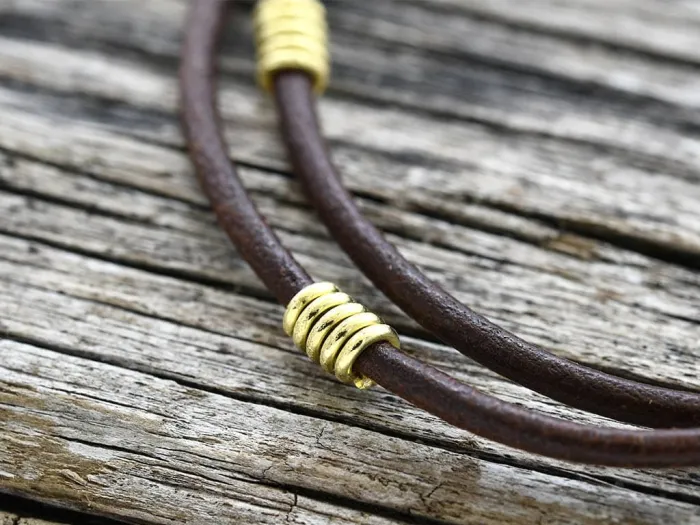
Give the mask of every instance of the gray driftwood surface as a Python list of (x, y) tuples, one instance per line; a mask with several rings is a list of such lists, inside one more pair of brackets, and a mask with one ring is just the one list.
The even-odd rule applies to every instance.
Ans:
[[(599, 524), (700, 524), (700, 470), (636, 471), (578, 466), (521, 453), (454, 429), (378, 388), (364, 393), (336, 383), (295, 350), (280, 328), (282, 312), (216, 226), (184, 152), (177, 114), (176, 70), (185, 0), (0, 0), (0, 493), (124, 521), (152, 524), (304, 523)], [(413, 261), (469, 305), (531, 341), (587, 365), (666, 385), (700, 391), (700, 3), (692, 1), (634, 0), (334, 0), (329, 2), (335, 58), (333, 85), (320, 107), (336, 160), (365, 213)], [(314, 215), (287, 167), (271, 105), (254, 87), (248, 3), (237, 2), (222, 60), (221, 100), (233, 158), (262, 212), (314, 277), (337, 282), (396, 325), (408, 351), (503, 399), (570, 420), (615, 425), (600, 418), (570, 410), (498, 377), (440, 344), (381, 297), (340, 252)], [(0, 522), (16, 525), (40, 523), (8, 512)]]

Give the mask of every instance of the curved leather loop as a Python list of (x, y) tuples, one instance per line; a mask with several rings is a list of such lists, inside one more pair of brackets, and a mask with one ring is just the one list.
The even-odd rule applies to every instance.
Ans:
[[(374, 344), (357, 359), (355, 369), (401, 397), (455, 425), (485, 437), (528, 451), (552, 457), (587, 463), (635, 467), (658, 467), (700, 465), (700, 429), (649, 430), (621, 430), (581, 425), (538, 414), (486, 395), (409, 356), (402, 354), (388, 343)], [(267, 287), (285, 304), (302, 288), (311, 282), (310, 278), (282, 245), (252, 204), (227, 156), (214, 102), (214, 55), (227, 0), (193, 0), (188, 18), (180, 72), (184, 126), (190, 153), (203, 187), (209, 197), (222, 227)]]
[(282, 130), (295, 170), (316, 209), (336, 240), (368, 278), (400, 308), (442, 341), (494, 371), (533, 390), (571, 406), (630, 423), (659, 428), (700, 426), (700, 394), (649, 385), (607, 374), (554, 355), (535, 345), (521, 339), (468, 308), (426, 277), (422, 272), (404, 258), (359, 211), (343, 186), (329, 156), (327, 147), (319, 129), (309, 81), (303, 72), (280, 72), (275, 81), (275, 95), (278, 105)]

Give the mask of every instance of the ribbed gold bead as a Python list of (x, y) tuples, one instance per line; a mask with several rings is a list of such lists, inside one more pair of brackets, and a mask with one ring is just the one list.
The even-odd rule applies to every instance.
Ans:
[(283, 329), (288, 336), (292, 335), (294, 327), (299, 316), (309, 303), (321, 296), (338, 291), (337, 287), (333, 283), (327, 282), (318, 282), (306, 287), (292, 298), (287, 307), (283, 319)]
[(329, 310), (340, 305), (349, 303), (353, 300), (347, 294), (340, 292), (334, 292), (320, 297), (314, 300), (302, 311), (297, 320), (293, 330), (292, 337), (295, 345), (301, 349), (305, 349), (308, 335), (311, 330), (319, 319)]
[(328, 311), (316, 322), (307, 339), (305, 349), (309, 358), (316, 362), (320, 362), (320, 357), (322, 346), (327, 337), (337, 324), (348, 318), (356, 315), (365, 312), (365, 308), (360, 304), (352, 302), (347, 304), (340, 305)]
[(368, 347), (377, 342), (384, 341), (389, 343), (396, 348), (400, 348), (400, 341), (396, 332), (389, 326), (385, 324), (367, 326), (350, 337), (336, 357), (334, 369), (336, 377), (342, 382), (354, 384), (358, 389), (364, 389), (372, 386), (373, 381), (368, 378), (355, 374), (352, 369), (355, 361), (360, 354)]
[(335, 369), (336, 358), (344, 346), (347, 340), (355, 333), (360, 330), (369, 326), (376, 325), (381, 323), (381, 319), (373, 313), (369, 312), (365, 312), (356, 315), (344, 320), (337, 325), (328, 336), (323, 344), (320, 355), (320, 363), (326, 372), (330, 373), (334, 373)]
[(259, 0), (254, 15), (257, 50), (257, 75), (259, 85), (267, 91), (271, 91), (274, 77), (277, 72), (284, 70), (304, 70), (313, 78), (314, 90), (318, 93), (322, 93), (327, 85), (330, 71), (327, 29), (325, 9), (319, 0)]
[(380, 341), (387, 342), (400, 349), (399, 339), (395, 331), (377, 316), (358, 303), (331, 283), (321, 282), (307, 286), (292, 298), (286, 309), (283, 321), (284, 331), (292, 337), (296, 345), (308, 354), (310, 359), (318, 363), (328, 372), (334, 374), (342, 382), (352, 384), (361, 389), (368, 388), (374, 384), (372, 380), (354, 373), (353, 366), (358, 356), (369, 346)]

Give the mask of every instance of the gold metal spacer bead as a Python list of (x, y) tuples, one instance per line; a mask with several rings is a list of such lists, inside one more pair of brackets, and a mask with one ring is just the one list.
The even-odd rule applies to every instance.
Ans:
[(268, 92), (272, 89), (274, 75), (280, 71), (288, 69), (305, 71), (312, 76), (316, 93), (322, 93), (327, 85), (330, 71), (326, 15), (324, 5), (318, 0), (259, 0), (255, 10), (254, 18), (257, 49), (257, 75), (259, 85)]
[(374, 385), (372, 379), (353, 373), (353, 366), (358, 356), (368, 347), (376, 342), (385, 341), (399, 349), (400, 343), (397, 333), (379, 318), (329, 282), (319, 282), (306, 287), (292, 298), (288, 305), (283, 318), (283, 326), (286, 333), (291, 336), (297, 346), (328, 372), (334, 374), (342, 383), (353, 384), (362, 390)]

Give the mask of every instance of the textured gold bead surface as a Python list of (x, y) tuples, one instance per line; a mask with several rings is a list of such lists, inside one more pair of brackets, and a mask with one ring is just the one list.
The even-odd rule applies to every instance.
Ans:
[(320, 355), (320, 363), (326, 372), (330, 373), (334, 373), (336, 360), (337, 356), (343, 348), (346, 342), (355, 332), (372, 325), (381, 324), (381, 319), (373, 313), (369, 312), (365, 312), (356, 315), (344, 320), (335, 327), (328, 336), (323, 344)]
[(347, 294), (340, 292), (334, 292), (317, 298), (307, 305), (307, 306), (300, 314), (295, 324), (292, 336), (293, 341), (297, 347), (304, 349), (306, 345), (307, 336), (320, 317), (324, 315), (329, 310), (340, 305), (349, 303), (353, 300)]
[(278, 72), (286, 69), (303, 70), (310, 74), (314, 82), (314, 88), (317, 93), (322, 93), (327, 85), (330, 69), (328, 47), (327, 26), (324, 6), (317, 0), (259, 0), (254, 14), (258, 66), (257, 73), (259, 85), (267, 91), (271, 91), (274, 75)]
[(400, 342), (397, 333), (389, 326), (385, 324), (366, 326), (348, 339), (342, 349), (337, 356), (334, 369), (337, 378), (344, 383), (353, 383), (357, 388), (364, 389), (368, 378), (360, 376), (354, 373), (352, 369), (356, 359), (366, 348), (375, 343), (382, 341), (388, 342), (397, 348), (400, 348)]
[(283, 329), (288, 336), (292, 335), (294, 327), (299, 316), (309, 303), (321, 296), (338, 291), (337, 287), (333, 283), (327, 282), (319, 282), (308, 286), (294, 296), (287, 306), (283, 319)]
[(366, 309), (331, 283), (323, 282), (311, 284), (295, 295), (288, 305), (284, 317), (283, 323), (285, 332), (291, 336), (297, 346), (328, 372), (334, 374), (342, 382), (352, 384), (361, 389), (368, 388), (374, 384), (372, 380), (354, 373), (353, 366), (358, 356), (373, 343), (385, 341), (400, 349), (400, 344), (397, 334), (391, 327), (383, 323), (380, 318)]
[(309, 358), (319, 363), (322, 346), (328, 335), (338, 323), (352, 316), (365, 312), (365, 308), (360, 304), (352, 302), (347, 304), (340, 305), (326, 312), (315, 324), (307, 338), (305, 350)]

